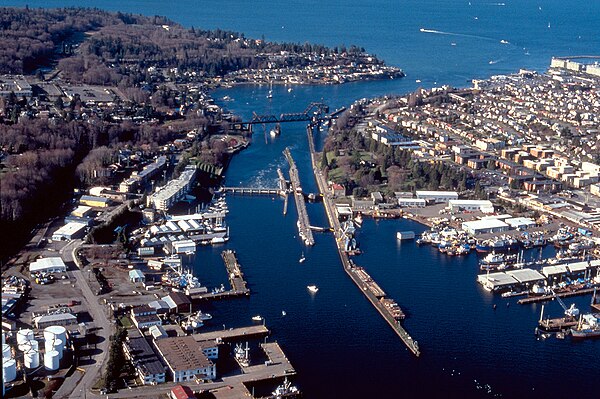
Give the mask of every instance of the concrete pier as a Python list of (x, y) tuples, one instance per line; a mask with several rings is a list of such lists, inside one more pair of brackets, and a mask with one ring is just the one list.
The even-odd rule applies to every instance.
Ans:
[(315, 242), (310, 225), (303, 194), (300, 182), (298, 170), (290, 152), (289, 148), (285, 148), (284, 154), (290, 166), (290, 182), (298, 213), (298, 228), (300, 237), (302, 238), (307, 246), (311, 246), (315, 244)]
[(319, 189), (323, 197), (324, 206), (330, 223), (334, 231), (334, 236), (340, 258), (345, 272), (360, 289), (360, 290), (400, 338), (409, 350), (417, 357), (421, 354), (418, 344), (402, 326), (400, 320), (404, 318), (404, 314), (393, 300), (386, 298), (385, 293), (377, 283), (368, 275), (364, 269), (357, 266), (351, 261), (348, 254), (344, 251), (343, 244), (343, 233), (338, 219), (337, 218), (331, 196), (327, 188), (325, 178), (316, 163), (312, 134), (309, 126), (307, 133), (311, 155), (312, 164)]

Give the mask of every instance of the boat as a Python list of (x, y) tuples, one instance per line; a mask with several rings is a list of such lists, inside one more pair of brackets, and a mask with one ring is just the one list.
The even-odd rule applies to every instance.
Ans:
[(256, 315), (252, 317), (252, 320), (255, 321), (263, 321), (263, 317), (259, 315)]
[(304, 254), (303, 252), (299, 260), (299, 263), (303, 263), (306, 259), (304, 255)]
[(354, 224), (355, 222), (356, 226), (360, 228), (362, 226), (363, 220), (362, 214), (360, 212), (355, 216), (354, 220)]
[(281, 316), (286, 316), (287, 314), (285, 310), (282, 310), (281, 314), (283, 315)]
[(277, 125), (272, 129), (270, 131), (270, 135), (273, 137), (279, 136), (281, 132), (281, 129), (279, 124), (275, 124)]
[(491, 239), (484, 240), (476, 245), (477, 252), (481, 252), (504, 251), (513, 251), (518, 249), (520, 244), (518, 240), (514, 238), (510, 237), (500, 237)]
[(578, 325), (570, 330), (571, 334), (574, 339), (579, 339), (595, 337), (600, 337), (600, 314), (589, 314), (581, 315), (579, 320)]
[(234, 350), (234, 355), (237, 362), (243, 367), (247, 367), (250, 365), (249, 350), (248, 342), (246, 342), (246, 346), (244, 349), (241, 344), (237, 344)]
[(287, 91), (289, 92), (292, 92), (293, 89), (290, 87), (290, 89), (289, 87)]
[(310, 292), (314, 293), (318, 292), (319, 288), (315, 285), (311, 285), (307, 286), (307, 288)]
[(503, 39), (499, 42), (502, 44), (508, 44), (510, 43), (506, 40)]
[(288, 381), (287, 376), (284, 380), (283, 384), (278, 386), (272, 393), (273, 397), (277, 399), (298, 395), (300, 393), (297, 387), (294, 386)]
[(417, 83), (421, 83), (421, 80), (420, 79), (416, 79), (415, 82)]

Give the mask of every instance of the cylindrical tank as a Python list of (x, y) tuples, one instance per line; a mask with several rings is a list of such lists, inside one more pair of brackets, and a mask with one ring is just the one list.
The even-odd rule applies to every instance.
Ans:
[(10, 382), (16, 379), (16, 363), (14, 359), (3, 359), (3, 376), (4, 382)]
[(64, 351), (64, 346), (61, 340), (57, 340), (56, 339), (55, 344), (52, 348), (52, 350), (57, 351), (59, 354), (59, 359), (62, 359)]
[(64, 341), (59, 338), (54, 338), (54, 337), (49, 340), (45, 340), (45, 350), (48, 351), (55, 350), (55, 347), (60, 347), (61, 349), (64, 348)]
[(30, 329), (22, 329), (17, 332), (17, 344), (22, 344), (26, 342), (34, 339), (34, 334), (32, 330)]
[(67, 337), (66, 334), (66, 328), (62, 326), (50, 326), (44, 329), (44, 339), (47, 341), (52, 339), (53, 338), (58, 338), (65, 342)]
[(35, 368), (39, 367), (39, 353), (37, 349), (32, 349), (27, 352), (24, 353), (24, 363), (26, 368)]
[(39, 344), (37, 340), (30, 340), (18, 345), (18, 349), (23, 352), (26, 352), (32, 349), (38, 350), (39, 348)]
[(5, 344), (2, 345), (2, 358), (4, 359), (8, 359), (12, 358), (12, 353), (10, 345), (9, 345), (5, 343)]
[(44, 354), (44, 365), (47, 370), (49, 370), (53, 371), (58, 370), (59, 366), (59, 354), (58, 352), (53, 350), (54, 351), (49, 351)]

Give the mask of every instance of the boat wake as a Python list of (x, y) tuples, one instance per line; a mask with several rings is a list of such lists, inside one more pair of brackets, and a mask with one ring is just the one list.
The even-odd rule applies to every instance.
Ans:
[(491, 66), (492, 65), (496, 64), (502, 60), (499, 59), (497, 60), (491, 60), (488, 62)]
[(461, 33), (451, 32), (442, 31), (430, 29), (420, 28), (420, 32), (427, 33), (443, 35), (462, 37), (471, 38), (482, 40), (491, 41), (496, 41), (496, 39), (484, 36), (474, 35)]

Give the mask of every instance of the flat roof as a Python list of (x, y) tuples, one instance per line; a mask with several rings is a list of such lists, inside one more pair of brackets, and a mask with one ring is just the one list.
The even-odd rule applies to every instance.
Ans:
[(87, 224), (78, 222), (70, 222), (65, 225), (62, 226), (53, 233), (53, 235), (68, 235), (70, 236), (79, 232), (87, 227)]
[(42, 258), (30, 263), (29, 270), (30, 268), (30, 272), (41, 271), (51, 269), (59, 269), (66, 270), (66, 266), (62, 258), (58, 257), (50, 257), (48, 258)]
[(533, 219), (525, 217), (514, 217), (516, 218), (511, 218), (505, 219), (505, 222), (512, 226), (527, 225), (535, 225), (536, 223)]
[(494, 287), (498, 287), (510, 285), (518, 283), (516, 279), (509, 275), (503, 272), (497, 272), (493, 273), (478, 275), (478, 282), (485, 283)]
[(567, 273), (567, 270), (565, 265), (554, 265), (552, 266), (546, 266), (542, 268), (542, 273), (546, 276), (561, 274)]
[(458, 197), (458, 193), (453, 191), (421, 191), (419, 190), (415, 192), (417, 196), (421, 195), (428, 196), (443, 196), (445, 197), (450, 196), (454, 196)]
[(521, 283), (526, 283), (538, 281), (547, 279), (546, 277), (537, 271), (532, 269), (518, 269), (516, 270), (507, 271), (506, 274), (511, 276)]
[(77, 320), (77, 317), (71, 313), (58, 313), (54, 314), (49, 314), (38, 316), (33, 320), (38, 324), (41, 322), (47, 323), (50, 322), (57, 322), (65, 320)]
[(487, 219), (483, 220), (479, 220), (467, 222), (462, 222), (463, 229), (465, 226), (471, 229), (480, 229), (491, 228), (510, 227), (507, 223), (497, 219)]
[(165, 361), (173, 371), (180, 371), (202, 369), (210, 366), (213, 364), (204, 354), (201, 347), (192, 336), (179, 337), (165, 338), (155, 341), (155, 344), (163, 356)]
[(97, 196), (86, 195), (82, 195), (82, 198), (81, 196), (80, 201), (91, 201), (107, 203), (110, 201), (108, 198), (101, 197)]
[(586, 271), (588, 266), (588, 262), (576, 262), (574, 263), (570, 263), (566, 265), (569, 271), (572, 272), (577, 272)]
[(462, 200), (458, 199), (456, 200), (451, 200), (449, 201), (449, 205), (459, 205), (457, 206), (464, 205), (478, 205), (489, 206), (493, 206), (492, 202), (488, 200)]
[(500, 215), (492, 215), (481, 217), (481, 220), (495, 219), (500, 220), (505, 220), (513, 217), (509, 214), (502, 214)]

